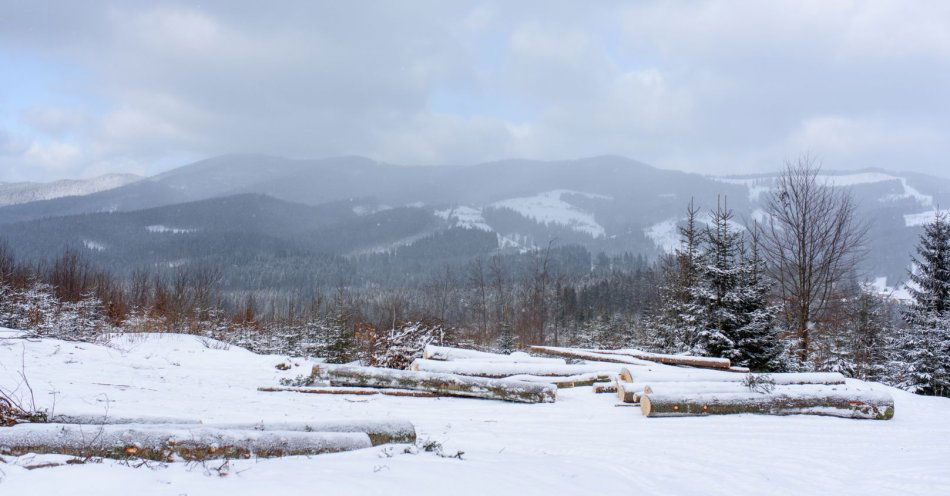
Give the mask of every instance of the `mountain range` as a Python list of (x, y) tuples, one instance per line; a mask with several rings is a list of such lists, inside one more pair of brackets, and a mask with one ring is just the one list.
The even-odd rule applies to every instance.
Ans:
[[(659, 169), (624, 157), (606, 156), (560, 161), (507, 160), (468, 166), (397, 166), (359, 157), (298, 160), (262, 155), (226, 155), (190, 164), (149, 178), (127, 176), (91, 182), (113, 186), (73, 190), (68, 194), (0, 206), (0, 233), (19, 256), (47, 260), (69, 245), (83, 251), (93, 260), (118, 272), (153, 267), (168, 269), (194, 263), (214, 263), (227, 267), (232, 287), (325, 285), (336, 267), (345, 266), (365, 282), (397, 281), (426, 268), (461, 263), (491, 253), (519, 253), (555, 242), (560, 246), (580, 246), (592, 253), (630, 253), (653, 257), (676, 247), (678, 226), (691, 199), (706, 209), (725, 199), (740, 223), (762, 218), (764, 194), (774, 186), (775, 174), (721, 177)], [(834, 186), (851, 188), (862, 218), (869, 220), (869, 248), (862, 274), (882, 287), (903, 281), (919, 231), (938, 205), (950, 205), (950, 179), (870, 169), (850, 172), (825, 172), (822, 180)], [(69, 191), (53, 182), (46, 191)]]

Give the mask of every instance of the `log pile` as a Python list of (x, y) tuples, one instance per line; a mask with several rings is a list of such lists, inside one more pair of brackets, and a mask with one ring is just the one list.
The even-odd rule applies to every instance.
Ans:
[(358, 387), (420, 391), (434, 393), (440, 396), (451, 396), (490, 399), (527, 403), (539, 403), (554, 402), (556, 398), (556, 388), (553, 384), (481, 377), (473, 377), (454, 374), (411, 370), (398, 370), (369, 367), (316, 365), (313, 370), (313, 377), (328, 381), (331, 386)]

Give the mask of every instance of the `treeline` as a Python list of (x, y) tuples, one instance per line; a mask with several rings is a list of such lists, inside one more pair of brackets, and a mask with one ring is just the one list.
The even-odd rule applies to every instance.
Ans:
[[(744, 226), (723, 202), (710, 212), (687, 205), (679, 249), (655, 262), (632, 254), (592, 256), (584, 247), (554, 245), (523, 253), (498, 253), (467, 258), (482, 249), (474, 246), (454, 263), (424, 264), (429, 252), (413, 253), (425, 269), (385, 285), (355, 284), (350, 273), (342, 272), (309, 291), (227, 291), (219, 267), (189, 265), (171, 273), (139, 271), (119, 279), (83, 260), (74, 250), (44, 264), (20, 263), (0, 244), (0, 326), (31, 330), (35, 335), (88, 340), (110, 332), (181, 332), (206, 336), (264, 353), (322, 357), (340, 363), (359, 359), (366, 363), (402, 366), (428, 342), (508, 351), (534, 344), (613, 348), (636, 347), (654, 351), (728, 357), (736, 364), (760, 371), (795, 370), (835, 370), (856, 378), (889, 382), (925, 394), (950, 395), (950, 227), (940, 214), (925, 230), (913, 263), (911, 300), (907, 305), (873, 291), (855, 270), (864, 251), (864, 224), (855, 217), (855, 205), (847, 190), (821, 185), (817, 168), (805, 161), (789, 165), (768, 199), (764, 215)], [(431, 246), (459, 247), (458, 232), (449, 232)]]

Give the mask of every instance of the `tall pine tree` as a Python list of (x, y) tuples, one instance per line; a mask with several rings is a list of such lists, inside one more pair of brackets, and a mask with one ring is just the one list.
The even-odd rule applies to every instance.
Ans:
[(901, 385), (920, 394), (950, 396), (950, 225), (944, 213), (938, 212), (933, 221), (926, 225), (913, 258), (914, 268), (911, 272), (909, 290), (912, 297), (912, 303), (902, 316), (907, 326), (903, 331), (899, 340), (900, 353), (904, 356)]

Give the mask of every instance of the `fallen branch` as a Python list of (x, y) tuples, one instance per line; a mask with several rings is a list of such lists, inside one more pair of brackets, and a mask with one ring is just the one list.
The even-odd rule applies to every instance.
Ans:
[(672, 417), (751, 413), (755, 414), (786, 415), (806, 414), (850, 418), (886, 420), (894, 416), (894, 401), (888, 394), (865, 391), (852, 392), (844, 390), (794, 394), (779, 392), (769, 394), (749, 393), (664, 394), (646, 394), (641, 397), (640, 403), (643, 414), (648, 417)]
[(35, 454), (62, 454), (85, 458), (95, 457), (125, 459), (142, 459), (168, 462), (177, 460), (196, 461), (225, 458), (230, 459), (258, 457), (274, 457), (300, 455), (312, 455), (368, 448), (373, 444), (366, 433), (343, 433), (231, 430), (202, 427), (188, 428), (105, 426), (65, 424), (23, 424), (0, 430), (0, 452), (12, 455)]
[(529, 403), (555, 402), (557, 388), (551, 384), (463, 376), (451, 374), (400, 370), (369, 367), (317, 365), (313, 369), (313, 377), (328, 380), (332, 386), (387, 388), (432, 392), (440, 395), (479, 398)]
[(526, 375), (552, 377), (591, 374), (612, 375), (617, 367), (606, 364), (577, 364), (573, 365), (559, 364), (503, 363), (468, 361), (454, 361), (450, 362), (421, 359), (416, 359), (410, 366), (410, 370), (444, 373), (478, 377), (503, 378), (518, 375)]

